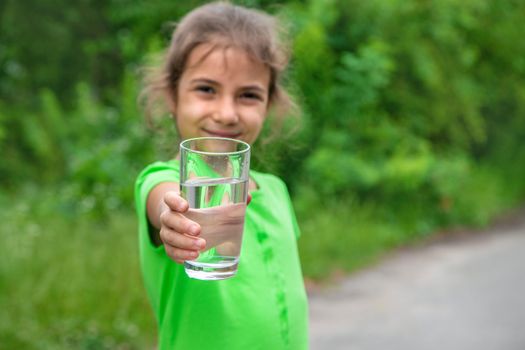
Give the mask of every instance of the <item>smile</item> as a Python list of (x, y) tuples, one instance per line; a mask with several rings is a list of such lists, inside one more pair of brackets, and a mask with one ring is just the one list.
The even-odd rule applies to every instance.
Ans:
[(242, 133), (241, 132), (231, 131), (212, 130), (202, 129), (204, 132), (212, 136), (218, 137), (233, 138), (239, 137)]

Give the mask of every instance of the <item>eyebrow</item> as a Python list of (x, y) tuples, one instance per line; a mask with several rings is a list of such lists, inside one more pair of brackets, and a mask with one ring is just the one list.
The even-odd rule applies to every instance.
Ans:
[(197, 79), (193, 79), (189, 82), (192, 84), (200, 83), (204, 83), (214, 85), (219, 85), (219, 83), (213, 80), (204, 78), (195, 78)]
[[(194, 84), (203, 83), (213, 85), (220, 85), (220, 83), (214, 80), (206, 78), (195, 78), (190, 81), (190, 84)], [(245, 85), (241, 87), (241, 89), (246, 90), (254, 91), (258, 91), (262, 93), (266, 93), (267, 89), (266, 89), (262, 87), (258, 84), (251, 84), (249, 85)]]

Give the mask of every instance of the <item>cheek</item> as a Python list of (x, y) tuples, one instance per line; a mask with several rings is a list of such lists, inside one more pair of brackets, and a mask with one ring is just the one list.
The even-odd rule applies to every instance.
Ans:
[(199, 124), (202, 116), (204, 112), (202, 106), (197, 103), (181, 103), (177, 109), (177, 112), (175, 117), (175, 121), (178, 132), (180, 138), (185, 139), (199, 136), (198, 134)]
[(201, 103), (196, 102), (184, 101), (187, 103), (181, 103), (178, 108), (176, 116), (179, 123), (191, 123), (197, 121), (205, 112), (205, 106)]
[(252, 114), (249, 119), (249, 123), (250, 133), (251, 134), (255, 136), (259, 134), (262, 129), (263, 125), (265, 121), (266, 117), (263, 111), (256, 111), (258, 112)]

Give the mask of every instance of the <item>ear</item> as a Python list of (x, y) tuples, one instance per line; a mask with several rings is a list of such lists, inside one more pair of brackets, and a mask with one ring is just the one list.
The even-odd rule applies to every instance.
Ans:
[(176, 92), (169, 88), (167, 88), (164, 92), (164, 96), (166, 104), (169, 112), (174, 118), (176, 114)]

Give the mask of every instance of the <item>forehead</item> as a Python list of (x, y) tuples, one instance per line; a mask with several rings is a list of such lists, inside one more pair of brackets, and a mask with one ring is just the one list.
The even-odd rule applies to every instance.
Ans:
[(237, 80), (259, 80), (267, 86), (270, 78), (270, 70), (268, 66), (252, 57), (244, 50), (240, 48), (232, 46), (224, 46), (214, 45), (206, 43), (199, 45), (193, 49), (188, 57), (183, 75), (199, 75), (203, 74), (210, 78), (234, 78)]

